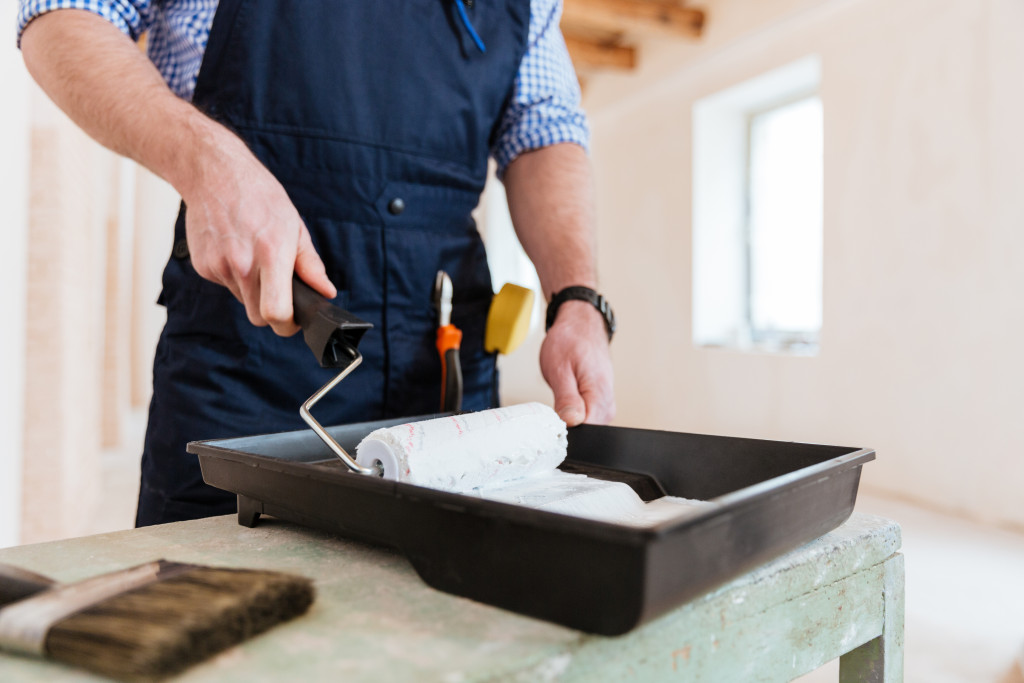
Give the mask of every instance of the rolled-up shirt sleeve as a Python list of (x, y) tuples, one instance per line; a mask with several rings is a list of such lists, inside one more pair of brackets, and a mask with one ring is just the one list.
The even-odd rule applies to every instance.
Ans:
[(17, 37), (19, 46), (23, 31), (33, 19), (48, 12), (63, 9), (75, 9), (88, 11), (96, 14), (109, 21), (133, 40), (137, 40), (149, 28), (153, 20), (153, 9), (151, 0), (20, 0), (17, 24)]
[(491, 151), (498, 164), (498, 174), (501, 178), (509, 163), (524, 152), (559, 143), (575, 143), (587, 150), (589, 145), (589, 128), (586, 117), (580, 106), (581, 95), (578, 81), (559, 26), (561, 15), (561, 0), (532, 0), (528, 44), (515, 80), (512, 99), (503, 116)]

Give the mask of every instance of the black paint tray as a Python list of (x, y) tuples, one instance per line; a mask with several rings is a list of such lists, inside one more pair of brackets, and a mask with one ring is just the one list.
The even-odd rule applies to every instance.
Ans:
[[(426, 584), (446, 592), (592, 633), (616, 636), (841, 525), (853, 511), (862, 464), (875, 458), (873, 450), (586, 425), (569, 430), (568, 458), (562, 469), (626, 481), (646, 500), (664, 493), (717, 503), (649, 528), (636, 528), (562, 515), (350, 473), (311, 430), (191, 443), (188, 452), (198, 454), (206, 483), (238, 494), (240, 524), (253, 527), (262, 513), (369, 542), (391, 546), (404, 553)], [(409, 418), (330, 428), (329, 433), (350, 453), (364, 436), (376, 428), (404, 422)]]

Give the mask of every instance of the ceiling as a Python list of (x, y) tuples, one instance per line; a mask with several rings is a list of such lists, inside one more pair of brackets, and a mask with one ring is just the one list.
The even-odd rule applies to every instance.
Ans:
[(691, 40), (700, 37), (704, 24), (705, 16), (702, 10), (689, 6), (685, 0), (563, 0), (564, 6), (561, 28), (576, 69), (581, 78), (604, 71), (629, 71), (637, 67), (637, 45), (646, 35), (668, 36)]

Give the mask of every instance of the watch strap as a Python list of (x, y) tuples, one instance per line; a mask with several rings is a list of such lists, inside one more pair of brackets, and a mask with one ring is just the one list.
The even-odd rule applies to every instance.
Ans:
[(607, 299), (592, 288), (581, 286), (572, 286), (565, 288), (553, 295), (547, 309), (545, 330), (549, 330), (554, 323), (560, 306), (567, 301), (574, 300), (580, 300), (588, 302), (600, 312), (604, 320), (610, 342), (616, 329), (616, 321), (614, 313)]

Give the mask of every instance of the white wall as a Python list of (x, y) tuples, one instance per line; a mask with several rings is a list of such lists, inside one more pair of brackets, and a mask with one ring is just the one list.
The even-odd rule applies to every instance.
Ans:
[[(0, 204), (3, 208), (3, 247), (0, 251), (0, 308), (2, 312), (3, 332), (0, 336), (0, 463), (0, 547), (18, 544), (20, 536), (22, 431), (23, 415), (26, 266), (28, 223), (29, 118), (28, 79), (20, 55), (12, 40), (0, 41), (0, 90), (7, 100), (0, 110)], [(13, 17), (17, 7), (15, 0), (0, 0), (0, 16)]]
[[(620, 425), (876, 447), (880, 459), (864, 467), (864, 487), (996, 522), (1024, 525), (1024, 213), (1024, 2), (1006, 0), (707, 0), (708, 32), (699, 44), (660, 40), (644, 45), (639, 74), (588, 79), (587, 101), (593, 125), (603, 288), (616, 308), (620, 326), (614, 345)], [(691, 343), (691, 109), (693, 101), (809, 54), (821, 55), (825, 132), (824, 318), (820, 356), (808, 358), (699, 349)], [(506, 395), (544, 394), (507, 372)]]
[(25, 417), (23, 474), (22, 543), (38, 542), (84, 534), (104, 494), (101, 464), (105, 331), (107, 246), (108, 227), (117, 214), (116, 194), (119, 186), (118, 159), (84, 134), (34, 86), (31, 90), (32, 134), (31, 190), (29, 219)]
[(181, 198), (170, 185), (145, 169), (136, 165), (134, 228), (131, 316), (131, 404), (137, 408), (144, 408), (148, 405), (152, 390), (152, 368), (156, 344), (166, 319), (165, 309), (155, 303), (161, 290), (162, 273), (172, 249), (174, 223)]

